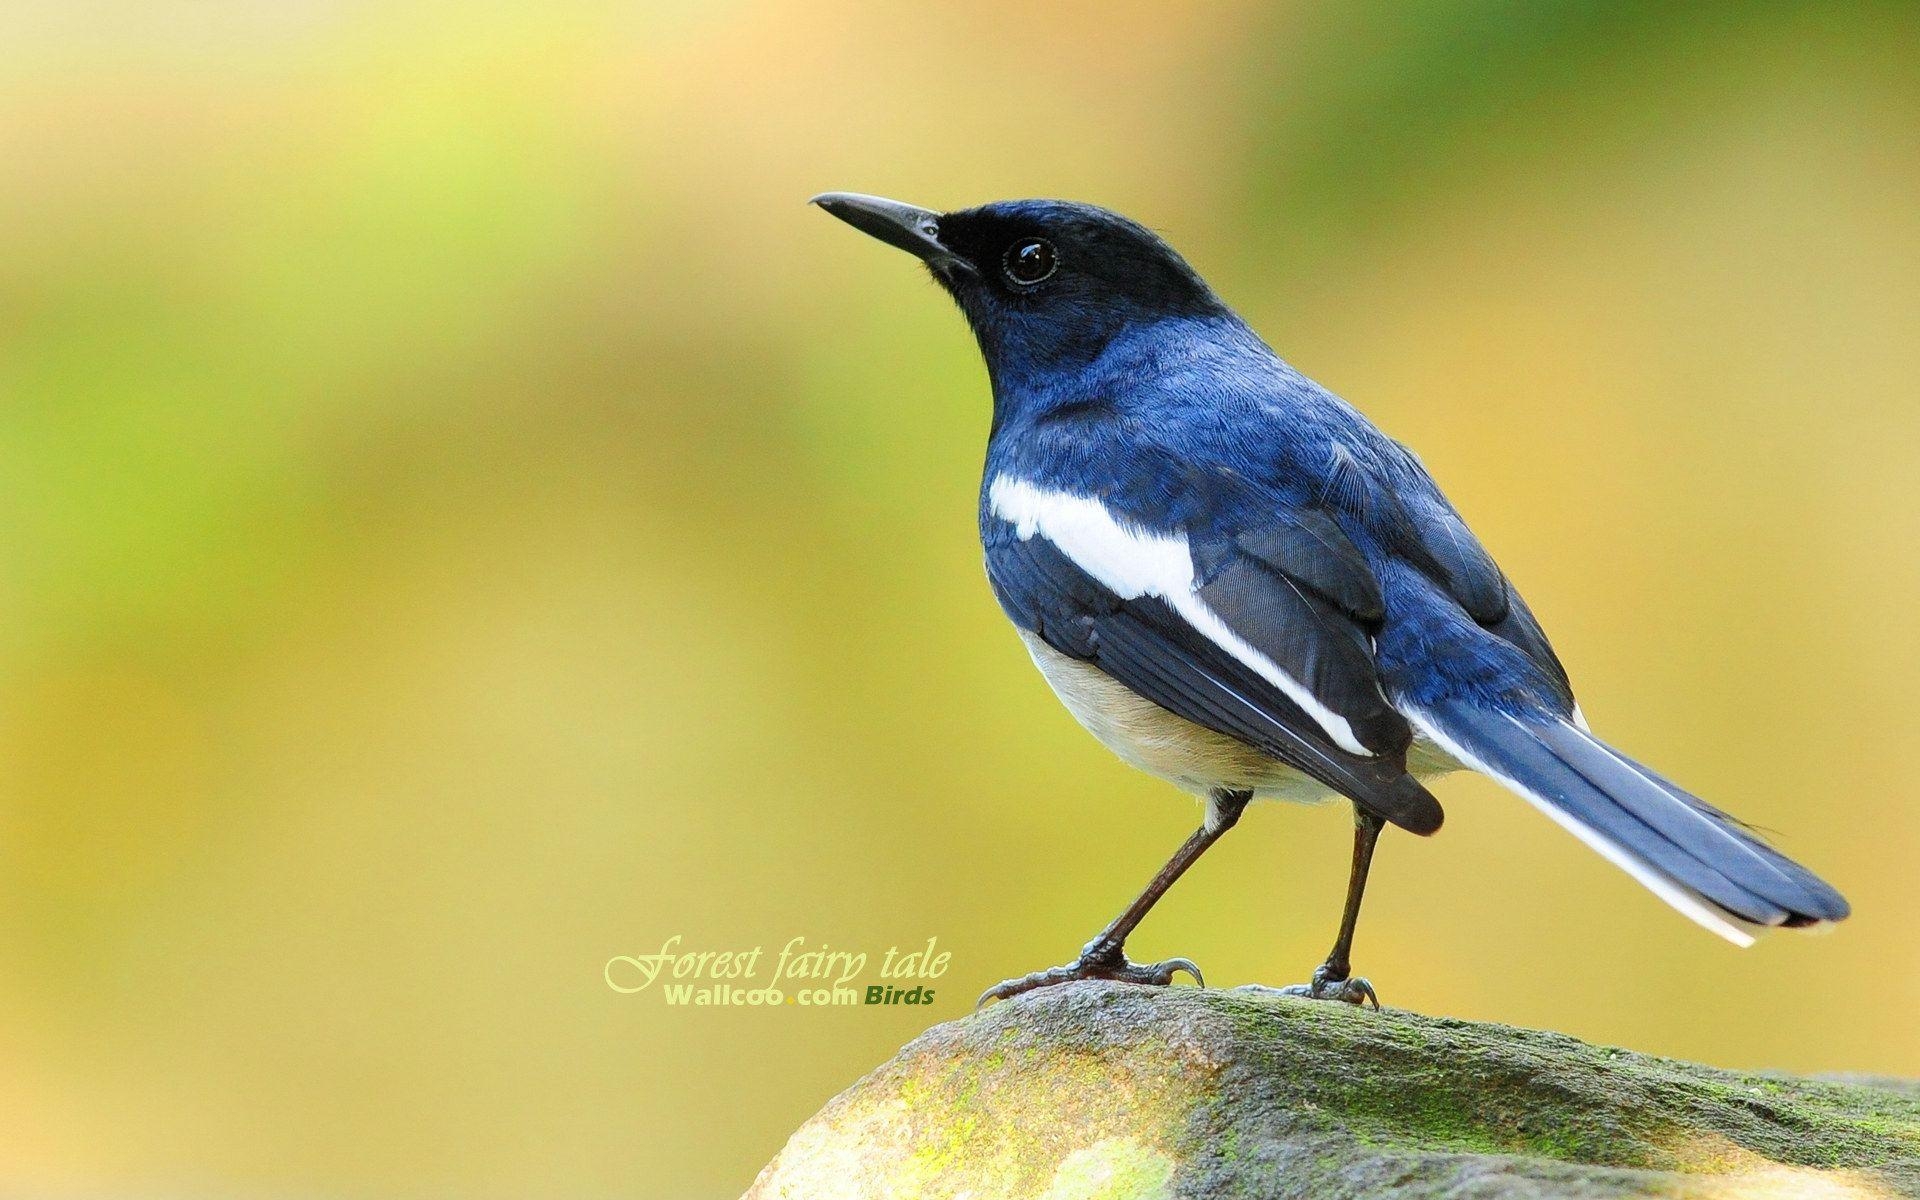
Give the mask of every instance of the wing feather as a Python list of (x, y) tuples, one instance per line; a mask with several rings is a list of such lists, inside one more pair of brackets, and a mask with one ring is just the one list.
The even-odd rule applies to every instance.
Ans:
[[(1335, 604), (1251, 558), (1221, 559), (1211, 581), (1182, 595), (1122, 594), (1109, 583), (1122, 571), (1109, 554), (1099, 564), (1110, 580), (1099, 580), (1039, 528), (999, 522), (986, 536), (988, 575), (1007, 615), (1057, 650), (1100, 668), (1131, 690), (1187, 720), (1231, 737), (1294, 767), (1397, 825), (1422, 834), (1436, 831), (1443, 817), (1438, 802), (1405, 771), (1408, 727), (1382, 698), (1364, 638)], [(1318, 718), (1189, 618), (1195, 597), (1232, 632), (1288, 670), (1319, 702), (1348, 719), (1370, 753), (1355, 753), (1336, 744)]]

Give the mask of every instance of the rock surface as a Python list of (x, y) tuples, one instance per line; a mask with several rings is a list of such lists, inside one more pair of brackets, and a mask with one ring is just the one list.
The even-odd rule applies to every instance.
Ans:
[(929, 1030), (806, 1122), (751, 1187), (746, 1200), (976, 1199), (1141, 1200), (1152, 1197), (1364, 1198), (1371, 1200), (1668, 1197), (1702, 1200), (1865, 1200), (1920, 1196), (1920, 1084), (1875, 1080), (1829, 1080), (1732, 1072), (1590, 1045), (1560, 1034), (1246, 993), (1087, 982), (1041, 990)]

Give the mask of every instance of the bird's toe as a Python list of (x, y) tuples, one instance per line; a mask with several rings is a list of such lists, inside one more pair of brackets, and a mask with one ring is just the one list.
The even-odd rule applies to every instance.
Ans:
[(1149, 986), (1168, 986), (1179, 972), (1189, 973), (1197, 986), (1205, 986), (1199, 966), (1188, 958), (1178, 957), (1151, 963), (1136, 963), (1124, 957), (1117, 947), (1091, 946), (1072, 962), (1003, 981), (982, 993), (976, 1003), (976, 1008), (994, 1000), (1003, 1000), (1041, 988), (1083, 980), (1099, 979)]
[(1262, 995), (1279, 995), (1297, 998), (1339, 1001), (1361, 1007), (1371, 1007), (1377, 1010), (1381, 1007), (1376, 991), (1368, 979), (1356, 976), (1333, 977), (1324, 965), (1314, 971), (1311, 982), (1276, 988), (1254, 984), (1244, 985), (1233, 990)]

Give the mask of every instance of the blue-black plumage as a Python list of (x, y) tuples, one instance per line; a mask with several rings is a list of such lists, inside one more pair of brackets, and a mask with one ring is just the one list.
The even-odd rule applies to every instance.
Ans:
[(1831, 923), (1849, 912), (1839, 893), (1727, 816), (1602, 743), (1587, 731), (1564, 670), (1532, 613), (1412, 453), (1276, 355), (1158, 235), (1100, 207), (1054, 200), (1007, 201), (943, 214), (857, 194), (827, 193), (816, 204), (922, 260), (967, 316), (987, 365), (995, 404), (979, 511), (992, 591), (1074, 716), (1126, 760), (1210, 798), (1209, 819), (1141, 897), (1070, 964), (1000, 985), (990, 996), (1085, 976), (1163, 982), (1191, 963), (1129, 964), (1120, 944), (1158, 896), (1260, 794), (1300, 800), (1344, 796), (1356, 805), (1355, 871), (1338, 942), (1304, 994), (1370, 1001), (1372, 988), (1350, 976), (1347, 951), (1374, 840), (1383, 822), (1431, 835), (1443, 817), (1422, 779), (1466, 766), (1497, 778), (1699, 923), (1743, 945), (1754, 928)]

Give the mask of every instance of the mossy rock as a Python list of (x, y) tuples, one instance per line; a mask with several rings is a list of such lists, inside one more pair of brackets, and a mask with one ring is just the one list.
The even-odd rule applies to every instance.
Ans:
[(1920, 1196), (1920, 1085), (1881, 1080), (1826, 1080), (1732, 1072), (1592, 1045), (1558, 1034), (1286, 998), (1209, 990), (1084, 983), (1041, 990), (929, 1030), (805, 1123), (749, 1190), (746, 1200), (1146, 1200), (1159, 1197), (1364, 1198), (1368, 1200), (1669, 1197), (1691, 1200), (1867, 1200)]

